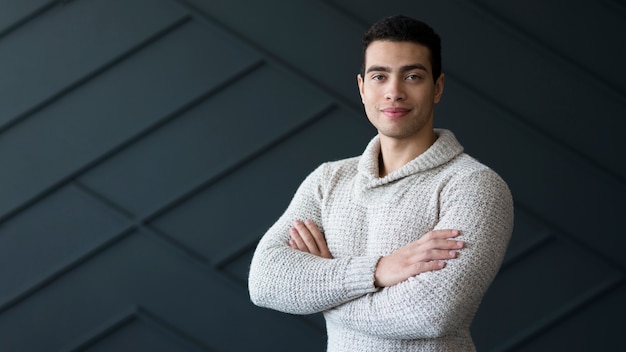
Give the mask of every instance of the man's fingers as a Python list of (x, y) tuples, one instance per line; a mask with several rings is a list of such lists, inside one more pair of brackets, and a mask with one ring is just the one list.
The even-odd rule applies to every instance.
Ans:
[(315, 224), (313, 221), (307, 220), (304, 222), (297, 220), (293, 222), (293, 226), (290, 230), (290, 235), (291, 239), (288, 244), (293, 248), (316, 255), (321, 257), (330, 259), (333, 258), (326, 243), (324, 235)]
[(316, 246), (319, 251), (319, 256), (326, 258), (333, 258), (329, 250), (323, 233), (322, 233), (314, 222), (310, 220), (305, 220), (304, 224), (307, 228), (313, 237)]
[(443, 230), (434, 230), (427, 233), (417, 240), (380, 259), (375, 270), (375, 285), (381, 287), (394, 285), (411, 277), (429, 271), (442, 269), (447, 264), (443, 261), (458, 258), (459, 250), (465, 247), (464, 242), (454, 238), (460, 235), (460, 231), (453, 229), (445, 229)]
[(464, 243), (461, 241), (446, 240), (442, 240), (438, 242), (431, 242), (425, 245), (415, 248), (413, 254), (413, 261), (417, 262), (426, 261), (448, 259), (456, 258), (458, 249), (459, 250), (464, 247)]
[(289, 231), (290, 236), (291, 240), (290, 239), (289, 244), (292, 248), (300, 250), (308, 253), (308, 249), (303, 240), (296, 229), (293, 226)]
[(433, 230), (429, 232), (424, 236), (421, 238), (428, 240), (436, 238), (444, 239), (456, 237), (460, 235), (460, 231), (455, 229), (443, 229), (439, 230)]
[(458, 240), (450, 239), (448, 240), (443, 240), (431, 241), (431, 243), (429, 243), (431, 248), (438, 249), (451, 249), (455, 250), (462, 249), (464, 246), (464, 242)]
[(307, 249), (306, 251), (310, 253), (315, 255), (320, 256), (321, 253), (313, 233), (309, 229), (302, 221), (296, 220), (294, 223), (294, 227), (297, 231), (299, 236), (302, 240)]
[(448, 253), (448, 251), (454, 251), (462, 249), (465, 245), (463, 241), (455, 239), (461, 233), (457, 230), (453, 230), (448, 229), (444, 230), (436, 230), (428, 232), (426, 235), (408, 245), (404, 248), (413, 261), (425, 261), (452, 258), (442, 253)]
[(442, 261), (432, 261), (430, 262), (426, 262), (418, 263), (415, 267), (410, 276), (414, 276), (425, 272), (439, 270), (445, 267), (446, 263)]
[(416, 262), (424, 262), (438, 260), (453, 259), (457, 257), (458, 253), (456, 250), (432, 250), (427, 252), (423, 255), (421, 260), (416, 260)]

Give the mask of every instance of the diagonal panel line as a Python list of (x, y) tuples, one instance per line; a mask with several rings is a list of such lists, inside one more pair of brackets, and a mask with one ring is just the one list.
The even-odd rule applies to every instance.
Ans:
[[(280, 136), (270, 143), (253, 152), (233, 166), (225, 170), (216, 176), (191, 188), (152, 213), (144, 217), (135, 218), (134, 214), (78, 181), (73, 181), (77, 188), (90, 197), (133, 222), (119, 233), (103, 243), (84, 253), (79, 257), (62, 266), (44, 279), (20, 292), (0, 305), (0, 314), (22, 301), (73, 269), (87, 261), (92, 257), (105, 250), (137, 230), (143, 231), (165, 242), (171, 248), (183, 253), (199, 265), (209, 268), (215, 269), (215, 266), (209, 265), (206, 257), (171, 237), (145, 224), (153, 218), (185, 201), (205, 188), (234, 172), (251, 160), (266, 152), (298, 132), (306, 128), (320, 119), (336, 107), (333, 105), (329, 105), (304, 122)], [(174, 118), (197, 105), (220, 90), (238, 80), (238, 77), (244, 76), (261, 66), (263, 62), (259, 61), (243, 70), (229, 80), (201, 95), (155, 124), (107, 153), (92, 164), (96, 164), (112, 156), (127, 146), (133, 143)], [(74, 173), (48, 190), (38, 197), (36, 197), (0, 220), (0, 224), (52, 192), (70, 182), (81, 173), (91, 167), (85, 167), (84, 169)], [(230, 258), (234, 255), (230, 255), (226, 258)]]
[[(265, 65), (263, 61), (259, 60), (254, 62), (235, 73), (220, 83), (193, 98), (170, 113), (159, 119), (131, 137), (119, 144), (102, 155), (93, 159), (86, 165), (71, 175), (66, 178), (66, 182), (78, 177), (92, 168), (114, 157), (119, 153), (130, 146), (137, 143), (147, 136), (189, 111), (200, 105), (210, 98), (234, 84), (241, 79)], [(104, 196), (77, 181), (75, 181), (80, 188), (93, 196), (101, 202), (130, 218), (140, 217), (138, 214), (133, 214), (128, 210), (108, 199)], [(143, 219), (138, 222), (143, 223)]]
[[(227, 268), (226, 267), (248, 251), (253, 251), (255, 248), (259, 240), (260, 239), (256, 238), (249, 240), (247, 244), (240, 246), (235, 250), (225, 255), (220, 258), (215, 260), (214, 268), (234, 282), (241, 285), (241, 280), (229, 272), (223, 269)], [(247, 287), (244, 283), (244, 287), (247, 291)]]
[(354, 12), (339, 4), (333, 0), (319, 0), (320, 4), (324, 6), (331, 11), (339, 14), (343, 17), (356, 24), (364, 30), (364, 31), (373, 24), (359, 16)]
[(190, 345), (191, 347), (203, 350), (208, 352), (215, 351), (194, 337), (186, 333), (163, 319), (158, 317), (153, 313), (140, 306), (137, 309), (139, 318), (144, 322), (148, 324), (165, 334), (170, 334), (175, 336), (178, 340)]
[(147, 226), (142, 219), (139, 219), (133, 214), (118, 204), (96, 191), (78, 181), (74, 181), (77, 187), (88, 196), (94, 199), (94, 201), (101, 203), (116, 212), (127, 217), (132, 223), (131, 228), (137, 230), (147, 233), (165, 242), (169, 246), (183, 253), (197, 262), (204, 266), (208, 266), (208, 261), (203, 255), (191, 248), (184, 245), (170, 236), (158, 230), (158, 229)]
[[(210, 264), (207, 258), (200, 253), (185, 245), (173, 238), (165, 234), (159, 232), (154, 229), (147, 226), (142, 223), (138, 223), (136, 227), (142, 235), (146, 236), (160, 245), (164, 246), (168, 249), (179, 255), (183, 256), (185, 260), (197, 266), (199, 270), (211, 276), (212, 280), (220, 280), (220, 284), (229, 285), (234, 288), (237, 294), (242, 294), (240, 289), (241, 285), (237, 282), (229, 277), (227, 277), (220, 272), (218, 276), (215, 271), (215, 267)], [(247, 296), (247, 288), (243, 293)]]
[(52, 104), (66, 95), (82, 86), (94, 78), (104, 73), (116, 65), (124, 61), (138, 52), (159, 40), (163, 37), (179, 28), (191, 20), (190, 16), (186, 15), (174, 21), (174, 22), (123, 53), (72, 83), (63, 88), (59, 89), (49, 97), (40, 102), (33, 105), (25, 111), (10, 119), (5, 123), (0, 126), (0, 133), (4, 133), (7, 130), (16, 125), (33, 114)]
[(132, 306), (118, 313), (108, 320), (99, 326), (93, 331), (81, 337), (60, 351), (67, 352), (74, 352), (83, 351), (94, 345), (94, 344), (121, 329), (125, 326), (138, 319), (138, 311), (137, 307)]
[(65, 347), (60, 351), (67, 352), (78, 352), (87, 350), (109, 336), (114, 334), (133, 322), (138, 321), (145, 323), (151, 328), (157, 330), (160, 335), (171, 335), (175, 337), (178, 342), (182, 342), (195, 350), (210, 352), (215, 351), (200, 341), (179, 329), (140, 306), (132, 306), (120, 312), (101, 324), (92, 331), (79, 338), (74, 342)]
[[(160, 230), (150, 226), (149, 222), (180, 205), (204, 190), (223, 179), (234, 173), (251, 161), (268, 152), (296, 134), (306, 129), (337, 108), (333, 103), (322, 109), (300, 124), (280, 135), (272, 141), (249, 153), (246, 157), (239, 159), (237, 163), (217, 174), (190, 187), (185, 191), (174, 197), (156, 209), (143, 216), (136, 217), (127, 210), (98, 192), (79, 182), (75, 182), (77, 187), (96, 200), (130, 219), (134, 219), (134, 228), (144, 231), (164, 241), (171, 247), (186, 254), (202, 265), (218, 270), (229, 262), (235, 259), (257, 243), (255, 239), (244, 240), (241, 245), (232, 251), (222, 255), (211, 264), (205, 256)], [(198, 103), (206, 97), (198, 99)], [(247, 75), (243, 71), (240, 75)]]
[[(116, 234), (87, 250), (85, 250), (79, 255), (69, 260), (54, 270), (44, 278), (17, 293), (3, 302), (0, 302), (0, 315), (14, 306), (25, 300), (61, 277), (87, 262), (96, 256), (114, 246), (128, 237), (139, 232), (142, 232), (147, 235), (165, 245), (171, 250), (173, 250), (183, 255), (193, 263), (199, 266), (202, 270), (207, 271), (214, 269), (208, 262), (207, 258), (202, 255), (191, 248), (184, 245), (168, 235), (159, 232), (155, 229), (148, 226), (140, 219), (133, 219), (133, 216), (123, 208), (82, 184), (75, 182), (77, 188), (81, 190), (85, 195), (90, 197), (108, 207), (121, 215), (126, 216), (131, 223)], [(227, 282), (232, 284), (235, 280), (228, 280)]]
[(60, 0), (53, 0), (46, 3), (12, 24), (5, 28), (4, 30), (0, 31), (0, 41), (5, 37), (12, 33), (36, 18), (44, 14), (48, 11), (55, 7)]
[(531, 254), (540, 249), (548, 245), (556, 239), (553, 235), (552, 236), (543, 238), (533, 243), (522, 251), (518, 253), (514, 256), (510, 258), (505, 262), (503, 262), (499, 270), (500, 272), (504, 271), (522, 261)]
[(149, 225), (149, 223), (160, 216), (182, 204), (204, 190), (239, 170), (251, 161), (275, 148), (286, 140), (309, 127), (337, 108), (336, 104), (330, 104), (300, 124), (278, 136), (272, 141), (251, 152), (246, 156), (240, 159), (232, 166), (223, 170), (219, 173), (190, 187), (185, 191), (166, 202), (161, 206), (138, 219), (137, 226), (159, 237), (164, 241), (191, 256), (196, 260), (214, 269), (218, 270), (226, 263), (231, 261), (246, 251), (251, 245), (252, 247), (257, 240), (243, 240), (240, 246), (230, 252), (228, 252), (215, 259), (212, 264), (204, 255), (196, 251), (175, 239), (170, 235), (163, 232)]
[(200, 20), (216, 26), (229, 33), (233, 36), (265, 57), (269, 61), (274, 63), (292, 74), (301, 78), (323, 91), (333, 99), (340, 106), (354, 112), (361, 113), (362, 111), (361, 106), (352, 102), (340, 94), (330, 86), (329, 86), (278, 56), (271, 51), (266, 49), (257, 42), (253, 41), (230, 26), (214, 17), (192, 4), (187, 0), (171, 0), (178, 3), (192, 13)]
[[(0, 215), (0, 225), (62, 187), (71, 182), (77, 177), (101, 162), (106, 160), (125, 148), (202, 102), (222, 89), (234, 83), (242, 77), (259, 68), (265, 63), (259, 60), (244, 68), (218, 85), (197, 96), (171, 113), (165, 116), (135, 135), (75, 170), (24, 202), (5, 214)], [(144, 230), (156, 236), (166, 240), (173, 246), (206, 265), (206, 259), (202, 256), (166, 237), (155, 234), (153, 230), (144, 226), (141, 220), (129, 226), (111, 240), (85, 253), (81, 257), (58, 269), (46, 278), (24, 290), (0, 305), (0, 313), (20, 302), (58, 278), (123, 238), (136, 229)], [(129, 219), (134, 219), (134, 214), (84, 186), (80, 183), (75, 182), (77, 187), (86, 194), (118, 213)], [(189, 21), (190, 17), (186, 16), (166, 30), (161, 32), (140, 47), (146, 46), (179, 27)], [(116, 64), (130, 56), (142, 48), (135, 48), (92, 75), (93, 76), (103, 72), (109, 66)]]
[(530, 33), (521, 27), (508, 21), (499, 14), (483, 5), (473, 1), (466, 1), (452, 0), (474, 12), (491, 22), (496, 26), (505, 30), (513, 36), (522, 41), (527, 45), (534, 47), (535, 50), (554, 59), (559, 61), (572, 70), (576, 70), (576, 76), (586, 77), (591, 81), (595, 82), (599, 87), (609, 94), (623, 105), (626, 105), (626, 91), (599, 75), (591, 72), (582, 65), (553, 48), (540, 38)]
[(575, 300), (565, 305), (561, 308), (533, 322), (533, 326), (523, 330), (491, 350), (493, 352), (501, 352), (512, 351), (520, 347), (553, 328), (574, 315), (579, 311), (598, 301), (611, 292), (616, 289), (626, 281), (624, 277), (622, 276), (615, 278), (607, 279), (604, 283), (593, 288), (581, 295)]
[(604, 254), (592, 246), (592, 244), (588, 244), (583, 242), (575, 236), (570, 234), (553, 223), (540, 214), (536, 213), (531, 209), (522, 205), (525, 212), (532, 217), (550, 231), (555, 237), (571, 244), (578, 249), (591, 255), (594, 256), (617, 271), (621, 271), (622, 275), (626, 275), (626, 267), (611, 257)]
[(73, 180), (72, 183), (82, 192), (94, 199), (95, 201), (100, 203), (131, 221), (133, 220), (134, 216), (131, 212), (92, 189), (82, 183), (78, 180)]
[(119, 233), (115, 235), (92, 248), (82, 253), (75, 258), (70, 259), (67, 263), (61, 265), (50, 274), (36, 283), (16, 294), (0, 304), (0, 315), (19, 303), (25, 300), (40, 290), (44, 288), (60, 277), (81, 265), (97, 254), (102, 252), (111, 247), (131, 234), (135, 230), (131, 225)]
[(534, 134), (540, 136), (565, 152), (579, 159), (582, 163), (589, 164), (603, 174), (622, 186), (626, 186), (626, 179), (617, 173), (593, 159), (567, 143), (557, 136), (550, 133), (540, 126), (529, 121), (522, 115), (505, 105), (499, 102), (482, 91), (468, 83), (460, 79), (452, 72), (448, 71), (447, 76), (452, 78), (455, 82), (472, 92), (488, 104), (498, 110), (502, 111), (509, 120), (514, 121), (527, 128), (529, 135)]
[(147, 233), (157, 238), (168, 245), (171, 248), (183, 253), (199, 264), (208, 268), (212, 267), (211, 266), (208, 259), (202, 253), (197, 251), (191, 247), (184, 244), (173, 237), (157, 229), (140, 222), (137, 227)]
[[(232, 84), (240, 78), (255, 70), (264, 63), (261, 61), (257, 61), (238, 72), (220, 84), (193, 98), (174, 111), (157, 120), (147, 127), (98, 156), (93, 158), (83, 166), (77, 167), (75, 171), (68, 173), (66, 176), (55, 182), (38, 194), (32, 197), (5, 214), (0, 214), (0, 225), (9, 219), (58, 189), (82, 174), (86, 172), (100, 163), (112, 157), (117, 153), (157, 129), (178, 117), (181, 114), (191, 109), (227, 86)], [(129, 210), (120, 211), (128, 216)], [(120, 206), (116, 207), (121, 210)]]
[[(243, 240), (235, 249), (220, 255), (216, 256), (213, 264), (215, 269), (221, 270), (231, 263), (236, 260), (244, 254), (249, 251), (254, 250), (260, 238), (256, 237), (250, 237)], [(266, 228), (257, 230), (255, 233), (262, 234), (266, 231)]]
[(279, 145), (299, 132), (304, 130), (318, 121), (329, 113), (338, 107), (333, 103), (330, 103), (311, 117), (289, 130), (278, 136), (270, 142), (253, 151), (246, 156), (238, 160), (235, 164), (230, 167), (225, 169), (216, 175), (195, 185), (190, 187), (187, 191), (172, 199), (161, 206), (142, 217), (142, 222), (149, 222), (168, 211), (181, 204), (198, 193), (238, 170), (246, 164)]

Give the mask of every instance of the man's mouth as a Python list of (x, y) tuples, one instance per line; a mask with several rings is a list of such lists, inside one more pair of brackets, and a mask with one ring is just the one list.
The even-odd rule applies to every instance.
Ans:
[(393, 107), (389, 108), (385, 108), (381, 110), (385, 116), (392, 118), (397, 118), (405, 116), (410, 110), (411, 109), (404, 108)]

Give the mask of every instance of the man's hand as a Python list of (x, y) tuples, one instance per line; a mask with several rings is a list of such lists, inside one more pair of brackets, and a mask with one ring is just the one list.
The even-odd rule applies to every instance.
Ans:
[(331, 259), (333, 258), (327, 246), (323, 233), (321, 232), (313, 221), (309, 220), (304, 221), (296, 220), (289, 232), (291, 238), (289, 242), (290, 247), (298, 250), (316, 255), (325, 258)]
[(442, 269), (446, 265), (442, 260), (456, 258), (457, 254), (456, 250), (463, 248), (464, 244), (462, 241), (450, 240), (459, 235), (459, 230), (435, 230), (429, 232), (418, 240), (412, 242), (390, 254), (381, 258), (378, 263), (375, 272), (375, 286), (382, 287), (392, 286), (420, 273)]
[[(457, 230), (435, 230), (429, 232), (416, 241), (410, 243), (390, 254), (381, 258), (378, 263), (375, 270), (375, 286), (380, 287), (392, 286), (420, 273), (437, 270), (444, 268), (446, 263), (440, 260), (453, 259), (457, 257), (457, 250), (462, 249), (464, 245), (463, 241), (451, 240), (461, 233)], [(333, 258), (327, 246), (324, 235), (318, 228), (315, 223), (309, 220), (304, 221), (296, 220), (289, 231), (290, 235), (289, 246), (295, 249), (329, 259)]]

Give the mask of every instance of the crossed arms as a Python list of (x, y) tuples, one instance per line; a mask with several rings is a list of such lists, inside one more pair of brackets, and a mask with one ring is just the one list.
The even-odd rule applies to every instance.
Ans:
[[(374, 275), (374, 282), (376, 287), (387, 287), (392, 286), (424, 272), (442, 269), (446, 263), (441, 260), (457, 258), (457, 251), (463, 248), (464, 242), (451, 240), (459, 235), (459, 231), (455, 229), (432, 230), (417, 240), (406, 245), (388, 255), (381, 257), (375, 268)], [(290, 237), (289, 244), (291, 248), (315, 255), (322, 258), (333, 259), (327, 245), (323, 234), (312, 220), (295, 220), (289, 231)]]
[(455, 332), (461, 327), (468, 327), (482, 297), (497, 272), (506, 248), (512, 227), (512, 200), (505, 184), (494, 172), (477, 172), (464, 177), (462, 185), (450, 185), (441, 204), (439, 221), (431, 231), (387, 255), (333, 256), (324, 237), (321, 204), (325, 196), (323, 173), (319, 168), (303, 182), (287, 210), (260, 241), (251, 264), (249, 286), (251, 299), (256, 305), (294, 314), (309, 314), (324, 311), (326, 319), (364, 333), (387, 338), (402, 339), (434, 338)]

